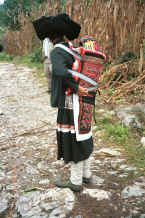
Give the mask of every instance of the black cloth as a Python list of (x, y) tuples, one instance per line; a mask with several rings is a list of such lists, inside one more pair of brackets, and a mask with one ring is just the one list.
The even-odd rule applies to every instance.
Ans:
[[(74, 121), (73, 110), (71, 109), (66, 109), (65, 106), (65, 91), (70, 87), (73, 93), (77, 93), (78, 88), (78, 84), (76, 82), (73, 78), (71, 74), (68, 73), (68, 69), (72, 69), (72, 65), (74, 61), (74, 60), (73, 56), (67, 53), (67, 52), (60, 48), (54, 48), (51, 53), (50, 56), (52, 65), (52, 69), (51, 92), (51, 103), (52, 107), (58, 107), (57, 125), (58, 127), (64, 124), (74, 126)], [(72, 161), (76, 163), (83, 160), (88, 159), (93, 150), (93, 141), (91, 136), (88, 140), (86, 140), (79, 142), (76, 139), (76, 135), (74, 130), (74, 134), (70, 131), (65, 132), (58, 128), (57, 129), (57, 135), (58, 155), (57, 159), (63, 159), (65, 163)], [(62, 43), (67, 46), (69, 46), (67, 42)]]
[[(76, 163), (80, 161), (88, 159), (90, 155), (93, 151), (93, 140), (91, 136), (89, 139), (81, 141), (76, 141), (76, 133), (58, 131), (57, 129), (57, 142), (58, 148), (57, 159), (59, 160), (62, 158), (66, 164), (67, 163), (71, 161), (72, 161)], [(71, 109), (67, 109), (63, 108), (65, 109), (60, 109), (58, 110), (57, 123), (60, 124), (74, 125), (73, 110)]]
[(62, 13), (60, 14), (55, 15), (57, 16), (48, 16), (50, 17), (43, 16), (37, 19), (32, 22), (33, 25), (37, 35), (40, 40), (44, 40), (47, 37), (51, 39), (53, 39), (57, 36), (66, 36), (67, 39), (72, 40), (73, 40), (78, 37), (78, 36), (80, 32), (81, 28), (80, 24), (79, 24), (71, 19), (68, 14)]
[[(69, 87), (74, 92), (72, 93), (76, 93), (78, 89), (78, 85), (70, 73), (68, 73), (68, 69), (72, 69), (72, 65), (74, 61), (74, 60), (73, 56), (67, 53), (67, 52), (60, 48), (54, 48), (50, 54), (51, 61), (52, 65), (52, 71), (51, 90), (51, 106), (54, 107), (63, 108), (65, 103), (65, 92)], [(68, 47), (69, 47), (69, 44), (65, 42), (66, 43), (62, 43)]]

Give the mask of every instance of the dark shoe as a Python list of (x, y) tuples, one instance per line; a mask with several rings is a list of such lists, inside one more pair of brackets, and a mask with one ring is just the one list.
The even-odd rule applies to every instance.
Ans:
[(70, 188), (72, 191), (77, 192), (81, 191), (82, 189), (82, 185), (78, 185), (72, 184), (70, 180), (69, 180), (65, 182), (60, 181), (56, 181), (55, 183), (57, 187), (64, 188)]
[(91, 184), (92, 182), (92, 177), (88, 178), (83, 177), (83, 183), (87, 184)]

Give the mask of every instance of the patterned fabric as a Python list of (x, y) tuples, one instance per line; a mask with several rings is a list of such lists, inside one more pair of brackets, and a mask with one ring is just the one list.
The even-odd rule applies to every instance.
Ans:
[(75, 163), (88, 159), (93, 150), (93, 140), (91, 136), (90, 136), (86, 139), (81, 141), (77, 141), (76, 134), (76, 132), (74, 122), (74, 110), (70, 108), (73, 106), (72, 95), (70, 95), (66, 97), (65, 106), (65, 108), (61, 109), (62, 108), (58, 109), (57, 124), (57, 136), (58, 152), (58, 156), (57, 158), (58, 160), (63, 159), (65, 162), (66, 163), (73, 161)]
[[(70, 123), (61, 123), (57, 122), (57, 131), (66, 133), (67, 132), (75, 133), (75, 128), (73, 123), (72, 125), (73, 121)], [(73, 96), (71, 95), (67, 96), (66, 95), (65, 102), (65, 108), (67, 112), (68, 110), (68, 114), (73, 108)]]
[(69, 95), (65, 97), (65, 108), (69, 109), (73, 109), (73, 95)]
[(87, 133), (91, 131), (92, 119), (93, 107), (94, 107), (93, 105), (88, 103), (84, 103), (82, 100), (82, 97), (80, 97), (79, 100), (80, 110), (78, 122), (79, 122), (78, 125), (78, 129), (80, 134), (82, 134)]

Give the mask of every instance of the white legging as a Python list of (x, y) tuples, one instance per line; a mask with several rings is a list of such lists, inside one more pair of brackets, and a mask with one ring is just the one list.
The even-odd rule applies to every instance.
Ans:
[(81, 161), (77, 163), (72, 162), (71, 165), (71, 171), (70, 180), (73, 184), (78, 185), (82, 185), (82, 181), (83, 177), (88, 178), (92, 177), (91, 176), (91, 169), (90, 171), (91, 165), (91, 161), (89, 157), (88, 159), (87, 159), (83, 161)]

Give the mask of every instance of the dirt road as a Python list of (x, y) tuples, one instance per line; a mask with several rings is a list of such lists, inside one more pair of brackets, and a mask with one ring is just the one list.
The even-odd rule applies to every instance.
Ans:
[(95, 147), (92, 159), (93, 183), (89, 186), (84, 186), (83, 192), (75, 194), (68, 189), (62, 189), (56, 188), (53, 182), (55, 178), (62, 176), (68, 178), (69, 170), (69, 165), (63, 165), (63, 161), (56, 161), (56, 143), (55, 132), (56, 110), (50, 107), (50, 97), (47, 92), (47, 87), (42, 86), (39, 80), (33, 76), (32, 70), (26, 67), (20, 66), (10, 63), (0, 63), (0, 218), (55, 218), (53, 217), (61, 218), (65, 217), (74, 218), (140, 218), (145, 217), (145, 177), (136, 177), (136, 169), (127, 165), (125, 157), (121, 153), (110, 148), (106, 148), (99, 139), (99, 133), (94, 136), (95, 142)]

